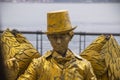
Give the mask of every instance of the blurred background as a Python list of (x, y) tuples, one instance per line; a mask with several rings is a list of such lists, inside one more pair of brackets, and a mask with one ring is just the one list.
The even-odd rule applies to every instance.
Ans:
[(120, 35), (119, 37), (120, 31), (120, 0), (0, 0), (0, 30), (3, 31), (7, 29), (8, 28), (12, 30), (12, 29), (16, 29), (22, 32), (27, 38), (40, 52), (40, 53), (44, 54), (47, 50), (52, 49), (50, 46), (50, 45), (46, 36), (47, 35), (41, 34), (41, 32), (45, 32), (47, 28), (47, 12), (57, 10), (68, 10), (70, 18), (70, 20), (73, 26), (77, 26), (77, 29), (75, 29), (76, 34), (75, 35), (70, 44), (70, 49), (71, 49), (76, 53), (78, 54), (83, 50), (94, 40), (101, 34), (105, 33), (110, 34), (116, 34), (114, 35), (118, 42), (119, 44), (120, 42)]
[(2, 2), (32, 2), (45, 3), (56, 3), (60, 2), (65, 3), (65, 2), (68, 3), (76, 3), (74, 2), (81, 3), (91, 3), (89, 2), (94, 3), (99, 3), (97, 2), (101, 3), (99, 2), (104, 3), (113, 2), (111, 3), (116, 2), (114, 3), (120, 2), (120, 0), (0, 0)]

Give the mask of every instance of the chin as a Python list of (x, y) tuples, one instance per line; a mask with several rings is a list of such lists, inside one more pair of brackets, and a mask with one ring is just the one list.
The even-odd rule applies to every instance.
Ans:
[(65, 51), (65, 49), (55, 49), (56, 52), (61, 52)]

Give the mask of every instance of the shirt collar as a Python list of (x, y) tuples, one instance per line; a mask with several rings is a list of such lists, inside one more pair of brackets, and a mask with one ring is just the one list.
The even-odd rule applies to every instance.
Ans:
[(60, 55), (60, 54), (55, 51), (53, 51), (52, 56), (53, 60), (54, 58), (56, 62), (57, 61), (59, 63), (64, 63), (71, 60), (71, 59), (75, 58), (75, 57), (72, 52), (68, 49), (66, 53), (66, 56), (64, 57)]

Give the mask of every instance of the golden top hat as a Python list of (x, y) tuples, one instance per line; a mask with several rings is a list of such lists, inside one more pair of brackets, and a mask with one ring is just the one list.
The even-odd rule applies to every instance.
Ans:
[(57, 33), (61, 34), (66, 33), (75, 29), (77, 27), (72, 28), (71, 23), (69, 19), (68, 11), (66, 10), (58, 10), (60, 11), (56, 11), (48, 12), (47, 15), (47, 32), (44, 33), (49, 34), (59, 34)]

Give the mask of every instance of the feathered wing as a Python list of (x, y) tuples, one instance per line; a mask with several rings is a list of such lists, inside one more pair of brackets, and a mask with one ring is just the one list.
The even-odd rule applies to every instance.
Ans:
[[(101, 76), (107, 72), (106, 65), (105, 66), (104, 54), (102, 54), (100, 53), (102, 49), (102, 48), (106, 43), (108, 40), (105, 35), (101, 35), (95, 39), (81, 54), (80, 52), (80, 56), (81, 56), (91, 62), (94, 72), (95, 73), (97, 78), (100, 79), (101, 79)], [(107, 80), (106, 78), (105, 80)]]
[(7, 78), (10, 80), (15, 80), (19, 75), (23, 73), (29, 64), (32, 60), (33, 58), (37, 58), (40, 57), (40, 54), (32, 45), (22, 34), (17, 32), (13, 32), (8, 29), (4, 31), (1, 36), (2, 54), (4, 56), (5, 62), (4, 62), (6, 66)]
[(113, 38), (112, 34), (109, 40), (110, 41), (107, 41), (105, 45), (103, 47), (101, 53), (105, 54), (105, 60), (106, 66), (108, 70), (108, 74), (109, 80), (120, 80), (120, 47), (114, 37)]

